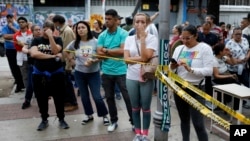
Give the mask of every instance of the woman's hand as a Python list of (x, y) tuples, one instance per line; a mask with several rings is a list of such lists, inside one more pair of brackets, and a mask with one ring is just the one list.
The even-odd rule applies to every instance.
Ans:
[(188, 72), (191, 72), (192, 71), (191, 67), (190, 67), (184, 62), (180, 62), (179, 64), (185, 68)]
[(170, 68), (173, 70), (177, 68), (179, 65), (177, 62), (173, 62), (175, 63), (171, 62), (170, 64)]

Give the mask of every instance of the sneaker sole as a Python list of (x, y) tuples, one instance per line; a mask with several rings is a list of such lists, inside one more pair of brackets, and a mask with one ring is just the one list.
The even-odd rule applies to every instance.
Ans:
[(110, 125), (110, 123), (103, 123), (104, 126), (106, 126)]
[(108, 132), (113, 132), (117, 129), (118, 125), (117, 123), (114, 129), (115, 130), (110, 131), (112, 130), (108, 130)]
[(49, 125), (46, 125), (46, 127), (42, 129), (37, 129), (37, 131), (42, 131), (46, 129)]
[(94, 120), (94, 118), (89, 119), (88, 121), (80, 123), (83, 125), (85, 125), (90, 122)]

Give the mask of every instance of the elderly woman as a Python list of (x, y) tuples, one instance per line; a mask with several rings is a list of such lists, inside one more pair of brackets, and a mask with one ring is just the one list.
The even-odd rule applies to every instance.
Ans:
[[(200, 88), (204, 88), (204, 80), (205, 76), (211, 76), (213, 69), (213, 55), (211, 47), (205, 43), (201, 43), (197, 42), (197, 31), (196, 27), (192, 25), (187, 25), (189, 26), (184, 27), (182, 32), (181, 37), (183, 44), (177, 47), (174, 52), (173, 57), (174, 61), (170, 62), (170, 69), (178, 74), (182, 78), (186, 81)], [(175, 94), (174, 97), (177, 109), (181, 122), (181, 128), (183, 140), (188, 141), (190, 140), (190, 118), (191, 118), (199, 141), (208, 141), (208, 136), (205, 127), (203, 115), (198, 111), (191, 106), (185, 101)], [(184, 89), (187, 93), (201, 103), (205, 103), (204, 99), (192, 91), (188, 89)], [(176, 84), (179, 85), (181, 84)]]
[(240, 82), (244, 84), (247, 87), (249, 87), (249, 73), (246, 67), (246, 63), (249, 59), (250, 55), (249, 48), (249, 44), (246, 38), (242, 37), (242, 31), (240, 27), (236, 27), (238, 28), (234, 28), (233, 33), (233, 38), (227, 42), (226, 47), (231, 52), (231, 56), (235, 59), (237, 60), (237, 61), (236, 65), (228, 65), (228, 69), (232, 74), (236, 74), (238, 77)]

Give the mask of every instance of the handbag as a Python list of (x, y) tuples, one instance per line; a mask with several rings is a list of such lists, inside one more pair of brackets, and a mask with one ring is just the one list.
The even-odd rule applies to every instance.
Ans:
[[(159, 63), (158, 56), (154, 56), (151, 58), (146, 62), (148, 64), (142, 64), (141, 67), (141, 75), (144, 80), (151, 79), (157, 79), (155, 75), (155, 72)], [(135, 40), (135, 41), (138, 53), (140, 56), (140, 53), (138, 45), (136, 41), (136, 37)]]
[(156, 79), (155, 72), (157, 68), (158, 63), (159, 64), (158, 60), (158, 56), (153, 56), (152, 59), (151, 57), (147, 63), (149, 64), (141, 65), (141, 71), (142, 77), (144, 80), (151, 79)]

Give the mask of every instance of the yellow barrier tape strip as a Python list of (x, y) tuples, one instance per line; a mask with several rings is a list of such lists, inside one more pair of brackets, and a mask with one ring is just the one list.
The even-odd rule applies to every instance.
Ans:
[(237, 112), (229, 107), (225, 105), (219, 101), (215, 99), (203, 91), (194, 86), (181, 78), (176, 74), (170, 71), (168, 67), (169, 66), (163, 66), (163, 71), (167, 72), (168, 76), (174, 81), (178, 82), (179, 83), (184, 87), (187, 88), (196, 93), (205, 99), (209, 101), (220, 108), (224, 111), (226, 112), (235, 118), (242, 122), (246, 124), (250, 124), (250, 119), (246, 117), (242, 114), (238, 112)]
[[(174, 73), (170, 71), (169, 70), (168, 66), (161, 66), (159, 64), (157, 70), (159, 69), (162, 71), (167, 72), (169, 76), (172, 80), (177, 82), (184, 86), (185, 87), (196, 93), (205, 99), (209, 101), (215, 105), (219, 107), (235, 118), (246, 124), (250, 124), (250, 119), (245, 117), (245, 116), (238, 112), (237, 112), (229, 107), (225, 105), (219, 101), (215, 99), (201, 90), (197, 88), (191, 84), (184, 80)], [(152, 64), (141, 62), (130, 60), (126, 60), (122, 58), (111, 57), (109, 56), (105, 56), (94, 54), (89, 54), (96, 57), (98, 57), (108, 59), (113, 59), (113, 60), (130, 62), (132, 63), (144, 65), (150, 65), (155, 66)], [(73, 53), (75, 53), (75, 51), (67, 50), (63, 50), (65, 51)], [(155, 74), (159, 79), (160, 80), (162, 79), (157, 76), (159, 76), (157, 71), (155, 73)], [(208, 116), (209, 118), (209, 115)], [(211, 118), (212, 120), (212, 117)]]
[[(122, 58), (112, 57), (108, 56), (104, 56), (95, 54), (89, 54), (87, 55), (91, 55), (95, 57), (103, 58), (107, 59), (111, 59), (119, 61), (122, 61), (129, 62), (137, 64), (145, 65), (156, 66), (154, 65), (149, 63), (141, 62), (130, 60), (126, 60)], [(66, 48), (64, 51), (72, 53), (75, 53), (75, 51), (70, 50), (66, 50)]]
[(161, 66), (159, 66), (156, 71), (156, 75), (162, 83), (166, 84), (167, 85), (173, 89), (176, 93), (179, 96), (188, 103), (194, 108), (198, 110), (200, 113), (216, 122), (227, 130), (230, 130), (230, 123), (220, 117), (214, 113), (198, 101), (188, 94), (171, 80), (171, 79), (165, 76), (162, 72)]

